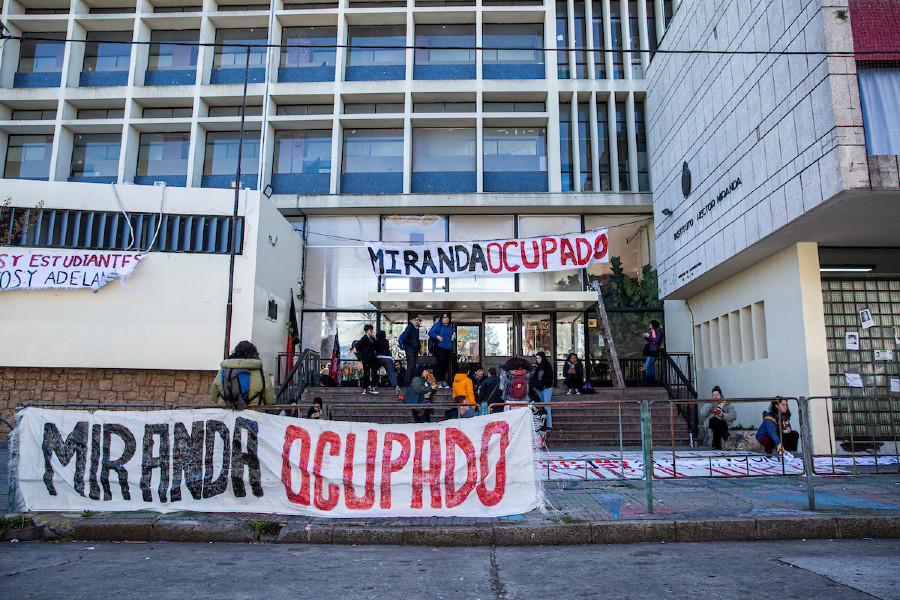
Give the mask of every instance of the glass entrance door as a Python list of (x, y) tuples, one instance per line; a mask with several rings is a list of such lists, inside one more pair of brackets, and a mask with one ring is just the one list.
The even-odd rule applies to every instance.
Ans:
[(481, 322), (465, 322), (456, 324), (457, 341), (456, 345), (457, 359), (459, 363), (481, 363)]
[(484, 318), (484, 355), (483, 366), (485, 370), (504, 362), (516, 354), (514, 316), (513, 314), (486, 314)]
[(538, 351), (543, 351), (550, 361), (554, 355), (552, 340), (552, 323), (550, 314), (542, 313), (522, 313), (521, 318), (520, 334), (521, 346), (521, 355), (525, 357), (534, 357)]

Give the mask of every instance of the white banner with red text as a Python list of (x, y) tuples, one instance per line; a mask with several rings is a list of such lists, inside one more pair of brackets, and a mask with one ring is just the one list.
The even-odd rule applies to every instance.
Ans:
[(366, 243), (373, 269), (377, 275), (398, 276), (417, 278), (446, 277), (458, 277), (545, 272), (584, 268), (595, 263), (608, 262), (608, 228), (599, 228), (586, 233), (519, 239), (425, 243), (418, 245), (392, 245), (375, 242)]
[(131, 275), (137, 264), (145, 255), (135, 252), (88, 251), (75, 253), (44, 253), (32, 251), (0, 251), (0, 291), (19, 289), (29, 290), (44, 289), (89, 289), (95, 291), (117, 278), (123, 281)]
[(19, 451), (13, 472), (19, 509), (31, 511), (124, 511), (135, 510), (282, 513), (333, 517), (426, 516), (488, 517), (523, 513), (538, 506), (538, 483), (534, 472), (531, 410), (523, 408), (493, 415), (428, 424), (393, 425), (300, 419), (247, 410), (203, 409), (169, 411), (86, 411), (27, 408), (18, 414), (14, 439)]

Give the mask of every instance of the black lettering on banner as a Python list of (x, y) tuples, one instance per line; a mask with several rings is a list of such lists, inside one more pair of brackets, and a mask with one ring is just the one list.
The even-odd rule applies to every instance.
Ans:
[(435, 274), (437, 273), (437, 268), (434, 262), (432, 255), (431, 250), (425, 249), (422, 254), (422, 274), (428, 273)]
[(58, 495), (52, 482), (54, 473), (51, 461), (52, 454), (56, 455), (62, 466), (66, 466), (70, 463), (73, 456), (75, 457), (75, 473), (73, 479), (75, 491), (84, 497), (84, 481), (87, 450), (87, 442), (88, 424), (85, 420), (77, 423), (64, 442), (56, 424), (48, 422), (44, 424), (44, 431), (42, 445), (42, 450), (44, 455), (45, 469), (43, 480), (50, 496)]
[[(249, 481), (252, 492), (255, 497), (263, 497), (263, 491), (261, 486), (260, 463), (258, 455), (258, 435), (259, 427), (258, 422), (240, 417), (236, 419), (233, 435), (231, 458), (231, 478), (234, 497), (245, 497), (246, 493), (243, 478), (245, 466), (249, 471)], [(247, 450), (243, 451), (241, 442), (242, 430), (247, 431)]]
[(101, 440), (102, 425), (98, 424), (94, 424), (91, 428), (91, 451), (89, 473), (88, 477), (89, 481), (89, 498), (96, 500), (100, 500), (100, 487), (97, 479), (100, 460)]
[(449, 255), (445, 252), (444, 248), (439, 247), (437, 250), (438, 254), (438, 258), (440, 267), (440, 272), (443, 273), (444, 272), (444, 268), (446, 265), (447, 270), (451, 272), (455, 272), (455, 267), (452, 248)]
[[(469, 263), (470, 258), (468, 249), (462, 245), (456, 245), (454, 250), (456, 266), (456, 271), (464, 271), (468, 269)], [(465, 254), (465, 262), (463, 263), (460, 259), (460, 254), (461, 252)]]
[[(134, 455), (136, 450), (136, 442), (133, 434), (125, 426), (118, 424), (103, 424), (103, 456), (100, 474), (100, 481), (104, 494), (103, 501), (110, 501), (112, 497), (109, 481), (110, 471), (116, 471), (123, 499), (130, 500), (130, 496), (127, 471), (124, 466)], [(121, 456), (115, 460), (111, 460), (110, 455), (111, 442), (113, 434), (117, 436), (124, 442), (124, 448)]]
[(384, 274), (383, 255), (383, 250), (378, 250), (377, 253), (372, 250), (372, 248), (368, 248), (369, 256), (372, 263), (373, 269), (379, 274)]
[(389, 255), (391, 259), (391, 268), (383, 270), (383, 273), (390, 274), (401, 274), (400, 268), (397, 268), (397, 257), (400, 251), (398, 250), (385, 250), (385, 254)]
[(419, 259), (418, 254), (415, 250), (404, 250), (403, 253), (405, 274), (408, 275), (411, 273), (410, 268), (416, 270), (419, 274), (423, 274), (423, 270), (416, 264)]
[[(205, 452), (203, 486), (203, 499), (209, 498), (221, 494), (226, 490), (230, 464), (230, 441), (229, 430), (224, 422), (216, 420), (206, 421)], [(222, 440), (223, 448), (221, 458), (221, 470), (219, 476), (213, 481), (213, 476), (215, 465), (215, 439), (217, 435)]]
[(192, 427), (191, 435), (188, 435), (186, 427), (183, 423), (175, 423), (174, 428), (173, 459), (173, 480), (170, 492), (170, 501), (176, 502), (181, 500), (181, 483), (185, 482), (190, 493), (194, 500), (202, 499), (203, 483), (204, 425), (204, 421), (194, 421)]
[[(159, 424), (145, 424), (142, 453), (142, 475), (140, 481), (142, 497), (145, 502), (152, 502), (152, 492), (150, 488), (153, 469), (160, 469), (160, 482), (158, 488), (158, 496), (161, 503), (167, 503), (167, 490), (169, 486), (169, 473), (170, 455), (169, 432), (168, 424), (163, 423)], [(159, 438), (159, 454), (154, 457), (153, 452), (154, 438)]]
[(472, 272), (476, 271), (476, 263), (481, 264), (483, 272), (488, 272), (489, 270), (485, 256), (480, 244), (473, 244), (472, 249), (471, 258), (469, 264), (468, 270)]

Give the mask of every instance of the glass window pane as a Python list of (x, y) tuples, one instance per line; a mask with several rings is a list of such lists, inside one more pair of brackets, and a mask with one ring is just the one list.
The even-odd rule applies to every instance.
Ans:
[(483, 26), (483, 62), (487, 64), (543, 64), (543, 25), (534, 23), (495, 24), (486, 23)]
[(302, 130), (300, 131), (277, 131), (275, 141), (275, 155), (273, 172), (281, 174), (290, 173), (330, 173), (332, 144), (332, 135), (331, 130)]
[(187, 162), (190, 143), (190, 133), (141, 133), (137, 167), (137, 176), (183, 176), (187, 174)]
[[(240, 131), (225, 132), (213, 131), (206, 134), (206, 149), (204, 165), (204, 175), (231, 175), (236, 172), (237, 166)], [(258, 174), (258, 169), (260, 144), (258, 131), (245, 131), (241, 148), (241, 168), (242, 174)]]
[(485, 127), (483, 131), (484, 139), (484, 172), (510, 172), (547, 171), (546, 142), (546, 128), (507, 128)]
[[(308, 243), (306, 255), (305, 278), (306, 301), (304, 306), (313, 309), (373, 309), (368, 300), (368, 294), (377, 290), (377, 277), (374, 272), (363, 240), (378, 240), (378, 216), (354, 216), (342, 217), (309, 216), (308, 221)], [(350, 342), (341, 338), (342, 345)], [(295, 227), (302, 227), (302, 223), (295, 223)]]
[(74, 136), (71, 172), (72, 177), (110, 177), (118, 175), (118, 166), (121, 144), (121, 134), (78, 134)]
[(360, 173), (371, 172), (376, 173), (403, 172), (403, 129), (361, 129), (361, 130), (344, 130), (342, 173)]
[[(581, 269), (541, 273), (520, 274), (520, 291), (524, 292), (543, 291), (582, 291)], [(519, 217), (519, 238), (525, 238), (581, 232), (581, 217), (554, 216), (546, 215), (544, 216), (527, 216)]]
[[(615, 256), (622, 259), (622, 267), (625, 273), (632, 276), (640, 277), (643, 265), (651, 263), (650, 245), (655, 244), (652, 218), (648, 215), (634, 214), (630, 215), (585, 215), (585, 227), (586, 231), (601, 227), (612, 227), (609, 237), (609, 250), (607, 254), (611, 257)], [(588, 268), (589, 277), (599, 276), (612, 273), (610, 263), (597, 263)]]
[(86, 36), (87, 42), (85, 43), (83, 71), (125, 71), (129, 69), (132, 36), (132, 32), (99, 32), (89, 31)]
[(374, 324), (376, 316), (375, 312), (305, 312), (303, 316), (302, 329), (303, 348), (319, 352), (322, 370), (327, 374), (327, 369), (334, 346), (335, 333), (337, 333), (340, 347), (341, 371), (342, 385), (353, 385), (362, 375), (361, 364), (350, 351), (352, 343), (362, 337), (364, 324)]
[(574, 312), (567, 313), (559, 312), (556, 316), (556, 362), (555, 366), (558, 379), (564, 379), (563, 363), (567, 358), (569, 353), (575, 352), (579, 359), (584, 359), (584, 313)]
[(251, 45), (249, 67), (263, 67), (265, 63), (267, 36), (267, 28), (236, 28), (234, 29), (220, 29), (216, 31), (216, 44), (224, 44), (224, 46), (216, 46), (213, 67), (218, 68), (242, 68), (246, 66), (247, 60), (247, 46)]
[[(168, 31), (156, 30), (151, 32), (151, 41), (148, 65), (148, 70), (189, 70), (196, 67), (199, 47), (187, 44), (199, 41), (199, 30), (186, 30)], [(178, 44), (182, 41), (186, 44)]]
[[(42, 40), (32, 40), (26, 39), (20, 43), (20, 56), (18, 68), (18, 72), (22, 73), (39, 72), (61, 72), (64, 58), (65, 45), (62, 41)], [(62, 33), (40, 33), (39, 36), (43, 38), (52, 38), (63, 39), (66, 35)]]
[(476, 167), (476, 144), (474, 128), (458, 129), (431, 129), (419, 128), (413, 130), (413, 172), (474, 172)]
[(53, 142), (53, 135), (9, 135), (4, 177), (9, 178), (36, 179), (49, 179), (50, 160)]
[(283, 30), (281, 56), (281, 67), (306, 67), (335, 66), (337, 27), (288, 27)]
[(349, 26), (348, 31), (348, 43), (349, 47), (348, 66), (379, 65), (405, 65), (406, 30), (404, 25), (379, 25), (377, 26)]
[[(450, 219), (450, 241), (467, 241), (505, 239), (510, 239), (514, 237), (514, 218), (510, 216), (478, 215), (452, 215)], [(515, 288), (515, 275), (485, 275), (449, 279), (450, 290), (455, 292), (467, 291), (513, 292)]]
[[(382, 217), (382, 242), (393, 242), (399, 245), (417, 245), (427, 242), (441, 242), (446, 241), (446, 218), (435, 215), (397, 215)], [(393, 292), (427, 292), (444, 291), (445, 278), (413, 278), (384, 276), (383, 280), (384, 291)]]
[(459, 25), (419, 25), (415, 28), (416, 33), (414, 59), (415, 65), (436, 64), (474, 64), (475, 60), (476, 32), (474, 24), (461, 24)]
[(553, 357), (551, 320), (549, 314), (523, 314), (521, 329), (522, 351), (523, 356), (531, 357), (536, 355), (538, 351), (542, 351), (547, 355)]

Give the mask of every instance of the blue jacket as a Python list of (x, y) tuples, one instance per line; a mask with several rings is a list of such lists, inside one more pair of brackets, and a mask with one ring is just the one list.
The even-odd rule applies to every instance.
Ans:
[(445, 349), (451, 350), (453, 346), (453, 336), (454, 332), (453, 327), (449, 325), (445, 326), (440, 320), (439, 322), (434, 323), (429, 331), (429, 337), (434, 338), (439, 334), (443, 339), (443, 341), (438, 342), (438, 346)]
[[(762, 423), (756, 435), (757, 440), (760, 440), (764, 435), (768, 434), (773, 442), (777, 445), (781, 443), (780, 434), (777, 418), (768, 411), (764, 411)], [(783, 419), (781, 423), (782, 427), (789, 426), (789, 422)]]
[(409, 350), (418, 354), (421, 350), (421, 343), (418, 330), (412, 323), (409, 323), (401, 336), (399, 341), (402, 349), (405, 351)]

